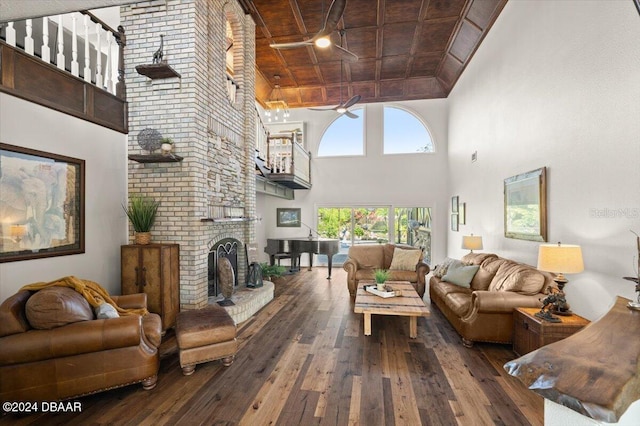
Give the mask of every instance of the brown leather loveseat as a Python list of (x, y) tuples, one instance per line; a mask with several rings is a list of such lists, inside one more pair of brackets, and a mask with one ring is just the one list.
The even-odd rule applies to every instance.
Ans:
[(389, 281), (408, 281), (412, 283), (421, 298), (425, 292), (426, 275), (430, 270), (430, 266), (423, 261), (422, 250), (412, 246), (400, 244), (363, 244), (351, 246), (348, 253), (348, 259), (344, 262), (343, 267), (347, 272), (347, 284), (351, 297), (355, 298), (357, 288), (359, 280), (374, 280), (374, 269), (385, 269), (389, 271)]
[[(513, 312), (515, 307), (541, 307), (541, 300), (546, 296), (545, 292), (549, 286), (555, 286), (553, 274), (540, 271), (531, 266), (500, 257), (490, 253), (471, 253), (466, 255), (459, 261), (448, 259), (436, 268), (429, 282), (429, 295), (432, 303), (436, 305), (461, 336), (464, 346), (471, 347), (475, 341), (502, 343), (513, 343)], [(459, 272), (465, 268), (474, 268), (478, 270), (468, 284), (458, 282)], [(449, 265), (457, 262), (463, 268), (456, 268)]]
[[(50, 401), (67, 399), (139, 382), (147, 389), (155, 388), (159, 366), (159, 348), (161, 337), (161, 325), (159, 316), (151, 313), (142, 316), (134, 314), (95, 320), (95, 312), (84, 297), (71, 288), (54, 287), (35, 291), (22, 290), (4, 301), (0, 307), (0, 401)], [(110, 297), (119, 308), (128, 309), (146, 308), (146, 293)]]

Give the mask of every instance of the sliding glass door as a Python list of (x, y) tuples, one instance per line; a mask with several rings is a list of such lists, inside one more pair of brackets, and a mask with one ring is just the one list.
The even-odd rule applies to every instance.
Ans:
[[(382, 207), (355, 207), (326, 207), (318, 208), (317, 215), (317, 229), (320, 236), (327, 238), (335, 238), (340, 240), (340, 252), (332, 258), (334, 265), (340, 265), (346, 260), (349, 247), (354, 244), (383, 244), (391, 241), (406, 244), (421, 248), (425, 254), (425, 258), (430, 260), (431, 244), (431, 209), (424, 207), (398, 208)], [(318, 256), (318, 264), (326, 264), (326, 256)]]

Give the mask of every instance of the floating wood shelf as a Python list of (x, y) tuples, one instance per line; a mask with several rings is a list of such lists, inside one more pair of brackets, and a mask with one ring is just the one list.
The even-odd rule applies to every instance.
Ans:
[(242, 217), (240, 218), (204, 218), (200, 220), (203, 222), (226, 223), (229, 222), (248, 222), (257, 220), (259, 219), (246, 217)]
[(181, 162), (183, 159), (183, 157), (173, 154), (165, 155), (159, 154), (135, 155), (133, 154), (128, 156), (129, 159), (140, 163), (158, 163), (177, 162)]
[(152, 80), (157, 79), (164, 79), (178, 77), (176, 78), (181, 78), (181, 75), (165, 62), (153, 64), (148, 64), (136, 66), (136, 71), (140, 74), (146, 76)]

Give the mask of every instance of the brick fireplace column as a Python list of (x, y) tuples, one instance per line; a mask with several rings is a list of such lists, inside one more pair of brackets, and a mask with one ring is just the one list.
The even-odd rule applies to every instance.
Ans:
[[(171, 163), (139, 163), (129, 160), (128, 193), (154, 196), (161, 201), (157, 220), (153, 230), (153, 242), (180, 243), (180, 296), (182, 309), (195, 309), (207, 304), (208, 246), (216, 235), (229, 234), (246, 243), (255, 243), (255, 221), (221, 223), (201, 220), (208, 217), (212, 205), (244, 208), (244, 216), (254, 218), (256, 213), (254, 165), (255, 135), (255, 26), (250, 16), (244, 14), (238, 3), (221, 0), (185, 0), (177, 1), (153, 0), (121, 7), (121, 23), (127, 31), (127, 46), (125, 64), (129, 106), (129, 154), (149, 154), (138, 145), (137, 136), (144, 129), (151, 128), (174, 140), (174, 153), (182, 157), (184, 161)], [(160, 47), (160, 34), (164, 35), (163, 58), (181, 77), (153, 80), (136, 72), (135, 66), (152, 63), (153, 53)], [(233, 79), (239, 87), (233, 100), (227, 89), (226, 58), (225, 52), (227, 20), (233, 33)]]

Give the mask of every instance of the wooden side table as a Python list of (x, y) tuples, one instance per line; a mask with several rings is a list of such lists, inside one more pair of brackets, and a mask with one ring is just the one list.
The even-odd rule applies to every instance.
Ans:
[(542, 320), (534, 315), (541, 310), (538, 308), (516, 308), (514, 311), (514, 328), (513, 349), (516, 354), (520, 356), (546, 345), (563, 339), (582, 329), (585, 325), (590, 324), (588, 320), (575, 314), (568, 316), (558, 316), (562, 321), (558, 323), (554, 323)]

